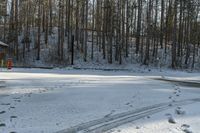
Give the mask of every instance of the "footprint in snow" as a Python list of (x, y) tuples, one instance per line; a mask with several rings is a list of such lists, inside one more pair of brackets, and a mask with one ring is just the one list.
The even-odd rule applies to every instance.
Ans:
[(168, 118), (168, 122), (172, 124), (176, 124), (176, 123), (175, 119), (171, 116), (169, 117)]
[(183, 128), (190, 128), (190, 125), (184, 124), (180, 126)]
[(164, 115), (168, 117), (168, 122), (172, 124), (176, 124), (176, 121), (175, 120), (170, 113), (168, 113)]
[(177, 107), (178, 110), (179, 108), (179, 110), (183, 108), (179, 107)]
[(13, 119), (18, 117), (17, 116), (12, 116), (9, 118)]
[(12, 122), (12, 120), (17, 118), (17, 116), (11, 116), (10, 118), (10, 122)]
[(16, 102), (21, 102), (21, 100), (13, 100)]
[(188, 133), (194, 133), (189, 129), (190, 127), (190, 125), (184, 124), (181, 126), (183, 132)]
[(27, 97), (31, 97), (32, 93), (28, 93), (27, 96)]
[(166, 113), (165, 116), (171, 116), (171, 114), (170, 113)]
[(113, 130), (111, 130), (106, 133), (111, 133), (115, 131)]
[(56, 123), (56, 126), (59, 126), (60, 124), (61, 123)]
[(15, 107), (14, 106), (10, 106), (10, 109), (15, 109)]
[(132, 98), (134, 99), (138, 96), (136, 95), (132, 96)]
[(13, 99), (17, 100), (21, 99), (21, 97), (14, 97)]
[(9, 103), (1, 103), (1, 105), (7, 106), (11, 104)]
[(6, 127), (6, 124), (4, 123), (0, 123), (0, 127)]
[(130, 105), (129, 101), (128, 103), (124, 104), (126, 105)]
[(180, 110), (176, 109), (175, 111), (177, 115), (183, 115), (187, 112)]
[(184, 115), (186, 112), (182, 110), (182, 108), (181, 107), (177, 107), (175, 110), (175, 113), (178, 115)]
[(140, 129), (140, 127), (138, 126), (136, 126), (136, 129)]
[(6, 113), (6, 111), (0, 111), (0, 114), (2, 114)]
[(172, 107), (174, 105), (170, 104), (168, 106)]
[(133, 107), (133, 105), (128, 106), (131, 107)]

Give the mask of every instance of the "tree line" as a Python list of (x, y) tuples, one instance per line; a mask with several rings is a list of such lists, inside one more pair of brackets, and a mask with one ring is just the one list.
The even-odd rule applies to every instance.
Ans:
[[(53, 35), (57, 37), (54, 38), (54, 46), (57, 46), (53, 49), (56, 54), (58, 60), (65, 61), (66, 56), (68, 57), (74, 57), (74, 55), (79, 54), (84, 61), (95, 60), (97, 51), (102, 56), (101, 57), (109, 63), (117, 62), (121, 65), (127, 58), (133, 58), (139, 63), (146, 65), (159, 63), (160, 65), (164, 62), (173, 68), (186, 68), (190, 67), (193, 68), (200, 63), (199, 57), (200, 41), (200, 4), (199, 0), (10, 0), (1, 0), (0, 17), (1, 15), (0, 22), (2, 31), (1, 39), (9, 44), (14, 57), (18, 60), (25, 57), (26, 53), (31, 51), (31, 45), (34, 41), (34, 50), (37, 51), (35, 55), (37, 60), (40, 60), (41, 56), (41, 47), (50, 48), (51, 39), (49, 38)], [(69, 62), (73, 63), (73, 59)], [(35, 34), (32, 34), (33, 30)]]

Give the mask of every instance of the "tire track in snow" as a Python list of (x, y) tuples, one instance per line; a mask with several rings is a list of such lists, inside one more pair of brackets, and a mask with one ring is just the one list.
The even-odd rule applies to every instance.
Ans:
[(121, 125), (137, 120), (145, 117), (152, 114), (165, 110), (182, 105), (184, 105), (191, 104), (196, 102), (200, 102), (200, 98), (195, 98), (197, 99), (190, 99), (173, 102), (170, 102), (157, 104), (150, 106), (145, 107), (131, 111), (126, 112), (99, 119), (88, 122), (66, 129), (56, 132), (57, 133), (101, 133), (109, 130)]

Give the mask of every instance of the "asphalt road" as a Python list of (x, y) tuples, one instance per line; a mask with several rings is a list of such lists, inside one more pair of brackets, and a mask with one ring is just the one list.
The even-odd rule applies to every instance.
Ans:
[(5, 82), (4, 81), (0, 81), (0, 99), (3, 97), (7, 96), (1, 92), (3, 92), (3, 91), (6, 87)]

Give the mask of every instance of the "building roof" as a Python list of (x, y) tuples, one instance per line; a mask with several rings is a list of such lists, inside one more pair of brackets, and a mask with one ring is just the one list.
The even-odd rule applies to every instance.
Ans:
[(0, 41), (0, 47), (8, 47), (8, 45), (3, 42)]

